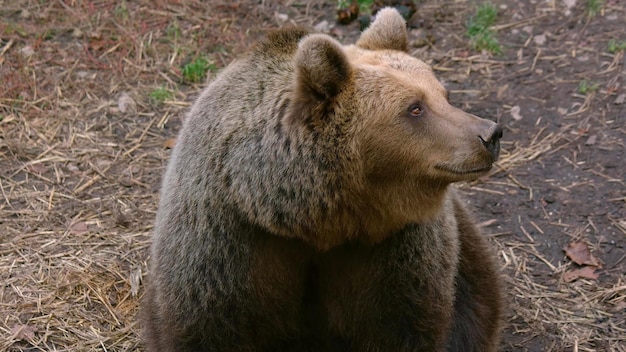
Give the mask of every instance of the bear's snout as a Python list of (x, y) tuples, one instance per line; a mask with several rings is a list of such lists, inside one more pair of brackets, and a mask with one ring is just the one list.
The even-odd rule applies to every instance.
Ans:
[(498, 159), (500, 148), (500, 142), (499, 142), (502, 137), (503, 131), (500, 125), (496, 124), (491, 128), (490, 128), (488, 132), (483, 135), (478, 135), (483, 145), (491, 155), (494, 162)]

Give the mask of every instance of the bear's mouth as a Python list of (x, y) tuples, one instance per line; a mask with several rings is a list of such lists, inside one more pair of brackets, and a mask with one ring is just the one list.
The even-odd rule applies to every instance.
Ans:
[(466, 169), (455, 167), (450, 166), (443, 164), (439, 164), (435, 166), (435, 168), (446, 172), (454, 174), (461, 175), (480, 174), (488, 172), (492, 167), (492, 163), (487, 166), (480, 168)]

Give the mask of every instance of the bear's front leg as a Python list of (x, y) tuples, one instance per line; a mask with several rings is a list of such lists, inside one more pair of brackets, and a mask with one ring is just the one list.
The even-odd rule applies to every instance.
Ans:
[(150, 287), (143, 301), (144, 330), (148, 351), (276, 351), (285, 350), (296, 343), (301, 333), (301, 300), (306, 283), (309, 249), (297, 241), (276, 237), (248, 226), (232, 227), (233, 233), (217, 231), (200, 234), (192, 241), (190, 232), (167, 236), (183, 236), (187, 239), (172, 245), (173, 241), (155, 242), (149, 280)]
[(331, 332), (343, 338), (350, 351), (444, 351), (453, 311), (454, 293), (454, 279), (456, 272), (458, 245), (454, 227), (441, 220), (429, 225), (411, 225), (377, 245), (350, 245), (329, 252), (322, 262), (321, 268), (322, 276), (321, 289), (324, 304), (327, 308)]
[(498, 345), (503, 306), (501, 282), (502, 280), (499, 276), (495, 258), (485, 239), (478, 230), (459, 200), (455, 199), (455, 212), (459, 231), (460, 245), (460, 258), (456, 284), (457, 288), (454, 317), (448, 347), (448, 352), (495, 352)]

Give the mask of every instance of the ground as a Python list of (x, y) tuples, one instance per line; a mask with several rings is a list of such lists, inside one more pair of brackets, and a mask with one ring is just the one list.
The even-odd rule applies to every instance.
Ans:
[[(191, 82), (182, 67), (201, 57), (210, 65), (209, 80), (269, 29), (294, 24), (316, 27), (348, 43), (359, 35), (358, 23), (336, 25), (334, 1), (267, 0), (215, 1), (186, 0), (170, 1), (28, 1), (0, 0), (0, 240), (0, 350), (15, 351), (121, 351), (140, 350), (136, 318), (161, 177), (183, 115), (204, 84)], [(412, 54), (430, 63), (451, 92), (450, 102), (475, 114), (499, 121), (504, 128), (502, 157), (490, 176), (460, 187), (498, 254), (507, 288), (507, 311), (501, 351), (626, 351), (626, 87), (626, 26), (626, 4), (619, 0), (493, 0), (499, 15), (491, 28), (503, 51), (498, 55), (476, 50), (466, 35), (466, 25), (480, 2), (457, 0), (423, 0), (409, 22)]]

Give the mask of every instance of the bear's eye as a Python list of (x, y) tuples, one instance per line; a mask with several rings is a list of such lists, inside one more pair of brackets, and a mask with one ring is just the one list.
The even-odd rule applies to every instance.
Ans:
[(420, 117), (423, 113), (423, 109), (421, 105), (419, 104), (414, 104), (409, 107), (408, 112), (411, 117)]

